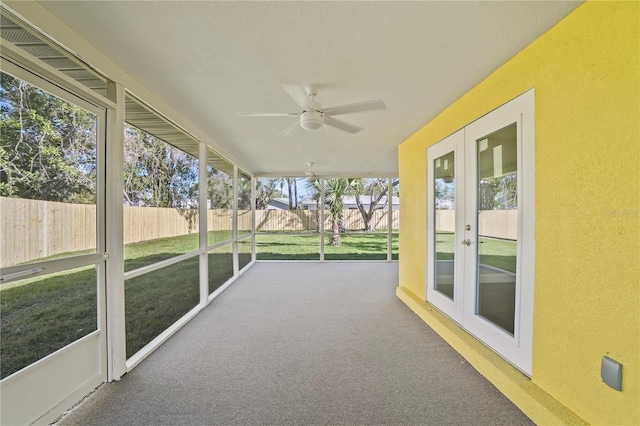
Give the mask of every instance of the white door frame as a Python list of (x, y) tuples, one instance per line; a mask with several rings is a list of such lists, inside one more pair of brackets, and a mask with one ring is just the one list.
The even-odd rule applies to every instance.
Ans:
[[(428, 149), (428, 178), (427, 203), (428, 207), (427, 270), (427, 300), (527, 375), (531, 375), (532, 367), (533, 301), (535, 275), (535, 152), (534, 107), (534, 90), (532, 89), (491, 112)], [(518, 216), (518, 239), (516, 277), (515, 327), (513, 336), (476, 314), (476, 289), (477, 235), (476, 182), (477, 178), (476, 149), (477, 140), (517, 122)], [(456, 149), (456, 209), (454, 302), (439, 294), (434, 287), (434, 264), (435, 256), (434, 233), (434, 196), (433, 192), (434, 174), (431, 161), (452, 150)], [(462, 244), (463, 238), (472, 242), (468, 247)], [(463, 167), (457, 160), (464, 156)]]

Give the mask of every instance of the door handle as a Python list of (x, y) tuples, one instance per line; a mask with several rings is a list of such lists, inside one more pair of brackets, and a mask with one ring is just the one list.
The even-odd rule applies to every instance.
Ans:
[(472, 241), (468, 239), (466, 239), (461, 242), (463, 245), (470, 246), (472, 243)]

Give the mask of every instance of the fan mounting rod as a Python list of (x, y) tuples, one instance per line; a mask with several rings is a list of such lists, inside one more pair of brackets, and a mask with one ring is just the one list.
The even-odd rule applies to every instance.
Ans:
[(315, 96), (317, 95), (317, 86), (315, 85), (305, 85), (304, 87), (305, 91), (311, 100), (313, 101)]

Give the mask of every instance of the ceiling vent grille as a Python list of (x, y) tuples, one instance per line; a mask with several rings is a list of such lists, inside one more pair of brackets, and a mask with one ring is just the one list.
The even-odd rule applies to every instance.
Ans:
[[(84, 62), (73, 53), (64, 48), (3, 7), (0, 7), (0, 37), (3, 43), (9, 43), (45, 64), (95, 92), (102, 97), (107, 98), (107, 86), (110, 80)], [(197, 158), (199, 157), (199, 144), (198, 140), (135, 97), (127, 93), (125, 100), (125, 121), (131, 125), (140, 129), (184, 151)], [(233, 165), (223, 157), (208, 148), (207, 153), (207, 163), (215, 168), (233, 176)]]
[(0, 36), (4, 42), (8, 42), (51, 67), (95, 92), (103, 97), (107, 97), (107, 85), (109, 80), (71, 53), (43, 34), (39, 32), (3, 7), (0, 11)]
[[(199, 143), (197, 139), (170, 121), (166, 119), (158, 112), (128, 92), (125, 98), (125, 121), (131, 125), (197, 158), (199, 153)], [(233, 176), (233, 164), (223, 157), (211, 149), (207, 149), (207, 164), (218, 170), (226, 173), (230, 176)]]
[[(164, 117), (142, 101), (128, 92), (125, 98), (125, 121), (129, 124), (152, 135), (157, 138), (197, 158), (199, 157), (199, 144), (198, 140)], [(207, 148), (207, 164), (233, 177), (233, 164), (215, 152)]]
[(199, 144), (197, 140), (162, 116), (144, 103), (133, 96), (127, 93), (125, 100), (125, 121), (129, 124), (152, 135), (153, 136), (182, 150), (197, 158), (199, 155)]

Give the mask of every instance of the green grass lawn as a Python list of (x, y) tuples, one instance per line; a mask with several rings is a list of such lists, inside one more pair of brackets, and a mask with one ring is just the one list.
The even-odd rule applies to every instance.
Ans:
[[(485, 237), (479, 237), (478, 251), (480, 259), (480, 263), (508, 271), (512, 272), (516, 272), (516, 268), (517, 242), (513, 240), (507, 240)], [(452, 260), (454, 257), (454, 234), (450, 233), (438, 233), (436, 237), (436, 256), (437, 260)]]
[[(316, 232), (302, 235), (290, 235), (285, 233), (277, 234), (257, 234), (256, 241), (257, 260), (320, 260), (320, 238)], [(341, 246), (329, 246), (330, 235), (326, 235), (324, 248), (325, 260), (387, 260), (387, 233), (349, 233), (340, 236)], [(398, 259), (398, 239), (394, 237), (392, 245), (393, 258)]]
[(42, 278), (25, 285), (14, 286), (0, 291), (0, 378), (3, 378), (78, 339), (96, 330), (97, 326), (96, 301), (96, 276), (94, 267), (84, 267)]
[[(96, 330), (97, 326), (96, 307), (97, 301), (95, 269), (91, 266), (26, 280), (0, 287), (0, 379), (5, 377)], [(197, 256), (125, 281), (125, 315), (127, 358), (134, 354), (169, 326), (199, 303), (199, 257)], [(198, 233), (176, 237), (159, 239), (127, 245), (125, 249), (125, 271), (130, 271), (198, 249)], [(258, 259), (296, 259), (319, 260), (319, 236), (315, 233), (301, 236), (287, 235), (257, 235)], [(387, 234), (355, 233), (341, 236), (342, 243), (340, 247), (329, 246), (327, 237), (324, 256), (328, 260), (386, 259)], [(233, 276), (232, 244), (209, 251), (209, 293), (213, 292)], [(251, 261), (251, 239), (238, 241), (240, 269)], [(227, 230), (209, 234), (208, 241), (226, 241), (230, 236)], [(394, 241), (394, 257), (398, 254), (397, 237)]]

